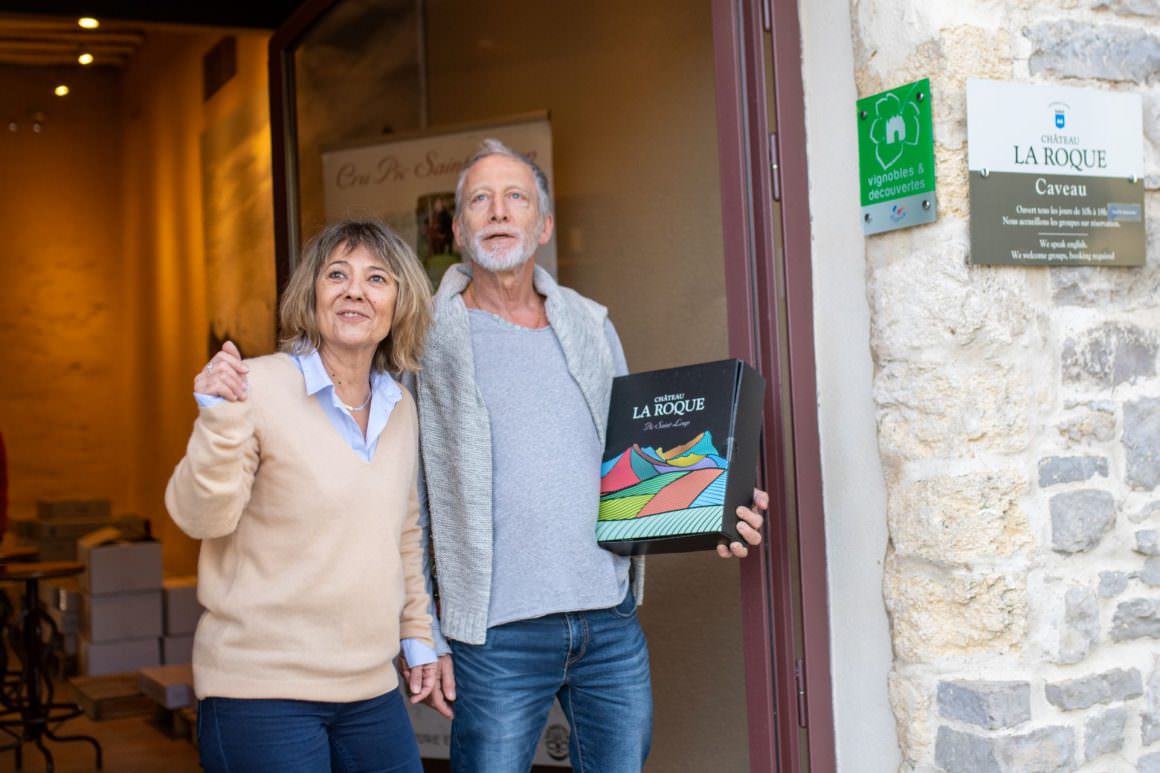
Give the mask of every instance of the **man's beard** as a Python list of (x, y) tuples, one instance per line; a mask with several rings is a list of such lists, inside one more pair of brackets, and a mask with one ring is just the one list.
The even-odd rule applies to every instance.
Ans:
[(523, 266), (534, 254), (538, 246), (538, 237), (543, 227), (541, 223), (535, 230), (534, 234), (521, 234), (518, 243), (505, 247), (489, 247), (486, 242), (488, 235), (497, 232), (506, 232), (511, 229), (497, 228), (492, 230), (486, 227), (475, 233), (467, 240), (466, 251), (469, 258), (485, 269), (495, 273), (515, 270)]

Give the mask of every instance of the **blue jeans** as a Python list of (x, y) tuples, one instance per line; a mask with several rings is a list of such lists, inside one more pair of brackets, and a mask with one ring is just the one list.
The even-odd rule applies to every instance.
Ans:
[(213, 773), (248, 773), (266, 771), (281, 773), (384, 773), (389, 772), (423, 773), (418, 748), (400, 691), (396, 689), (373, 699), (347, 703), (268, 699), (238, 699), (209, 697), (200, 701), (197, 720), (198, 743), (202, 767)]
[(647, 645), (636, 615), (635, 601), (630, 590), (622, 604), (608, 609), (557, 614), (489, 628), (483, 646), (451, 642), (457, 694), (451, 738), (451, 768), (457, 773), (522, 773), (529, 770), (553, 700), (558, 698), (571, 728), (567, 749), (576, 773), (638, 773), (642, 768), (651, 744), (652, 702)]

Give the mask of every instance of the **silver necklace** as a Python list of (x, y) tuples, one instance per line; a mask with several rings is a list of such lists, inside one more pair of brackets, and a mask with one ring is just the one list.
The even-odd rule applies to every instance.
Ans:
[(359, 412), (367, 408), (374, 392), (368, 394), (367, 398), (360, 404), (356, 406), (348, 405), (339, 398), (344, 408), (351, 413)]
[(333, 386), (335, 395), (338, 399), (340, 403), (348, 412), (353, 413), (360, 412), (367, 408), (373, 395), (373, 388), (371, 383), (368, 379), (368, 395), (364, 401), (356, 406), (350, 405), (344, 402), (337, 392), (337, 386), (336, 375), (326, 364), (325, 359), (322, 358), (321, 351), (318, 356), (323, 360), (323, 364), (330, 376)]

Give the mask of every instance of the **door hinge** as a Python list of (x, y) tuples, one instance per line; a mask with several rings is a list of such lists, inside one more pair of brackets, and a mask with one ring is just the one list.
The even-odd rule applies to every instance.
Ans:
[(806, 728), (808, 725), (805, 674), (804, 675), (805, 668), (803, 659), (796, 659), (794, 663), (794, 676), (797, 702), (798, 724), (800, 728)]
[(777, 137), (776, 133), (769, 133), (769, 139), (768, 150), (770, 162), (771, 186), (773, 199), (779, 202), (781, 197), (780, 170)]

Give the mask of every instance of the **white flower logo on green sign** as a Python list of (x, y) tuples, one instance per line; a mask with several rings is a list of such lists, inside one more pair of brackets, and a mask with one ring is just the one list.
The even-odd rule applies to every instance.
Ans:
[(895, 93), (885, 93), (874, 103), (875, 117), (868, 134), (875, 147), (875, 155), (883, 170), (888, 169), (902, 157), (906, 145), (913, 146), (919, 142), (919, 110), (912, 101), (902, 102)]

